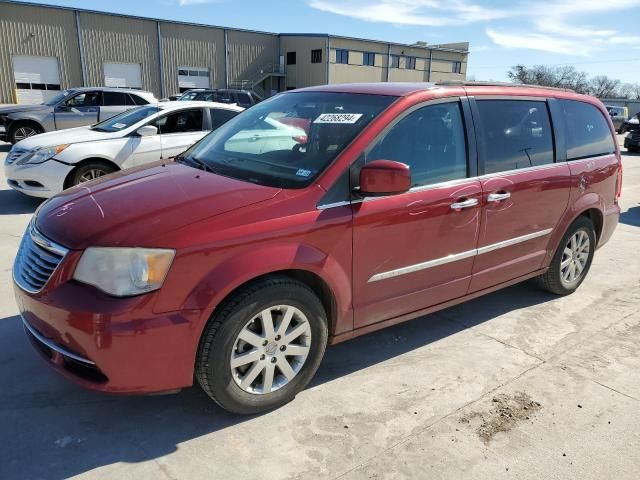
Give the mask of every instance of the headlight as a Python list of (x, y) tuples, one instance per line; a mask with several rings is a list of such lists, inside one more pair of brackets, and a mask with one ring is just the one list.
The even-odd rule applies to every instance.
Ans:
[(39, 164), (44, 162), (66, 149), (70, 145), (66, 144), (61, 145), (42, 148), (38, 149), (31, 153), (26, 155), (16, 162), (17, 165), (32, 164)]
[(175, 250), (160, 249), (89, 247), (83, 254), (75, 270), (73, 278), (78, 281), (95, 286), (106, 293), (116, 296), (130, 296), (146, 293), (157, 289), (161, 287), (175, 255)]

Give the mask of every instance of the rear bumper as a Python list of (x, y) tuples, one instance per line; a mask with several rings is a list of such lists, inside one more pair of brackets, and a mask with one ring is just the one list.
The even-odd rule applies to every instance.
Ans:
[(607, 243), (613, 234), (618, 224), (620, 215), (620, 209), (619, 205), (614, 205), (604, 212), (603, 225), (602, 231), (598, 243), (597, 248), (601, 247)]
[(190, 386), (193, 380), (193, 367), (199, 332), (200, 311), (186, 311), (157, 314), (152, 313), (153, 294), (134, 298), (118, 299), (107, 296), (90, 287), (71, 282), (58, 286), (52, 293), (28, 294), (14, 284), (16, 298), (26, 334), (34, 348), (48, 364), (64, 376), (89, 389), (113, 393), (150, 393), (168, 391)]

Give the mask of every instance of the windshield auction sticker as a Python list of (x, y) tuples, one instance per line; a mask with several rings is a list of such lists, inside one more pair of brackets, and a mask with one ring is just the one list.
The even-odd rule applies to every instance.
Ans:
[(356, 113), (324, 113), (315, 119), (313, 123), (336, 124), (353, 124), (357, 122), (362, 116), (362, 114)]

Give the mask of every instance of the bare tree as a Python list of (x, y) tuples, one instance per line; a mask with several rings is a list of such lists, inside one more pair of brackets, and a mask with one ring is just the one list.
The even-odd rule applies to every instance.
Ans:
[(524, 84), (571, 89), (579, 93), (589, 94), (601, 98), (618, 97), (632, 99), (640, 99), (640, 84), (623, 83), (618, 80), (602, 75), (589, 78), (585, 72), (578, 71), (574, 66), (554, 66), (538, 65), (530, 67), (523, 65), (515, 65), (507, 72), (507, 76), (512, 82)]
[(607, 98), (616, 97), (621, 84), (620, 80), (612, 79), (604, 75), (592, 77), (589, 83), (589, 93), (594, 96), (600, 98)]
[(567, 88), (572, 89), (580, 93), (585, 93), (589, 91), (589, 84), (587, 76), (584, 72), (577, 71), (574, 66), (559, 66), (555, 67), (551, 66), (539, 65), (531, 67), (527, 67), (523, 65), (515, 65), (507, 74), (510, 80), (517, 83), (536, 85), (560, 88)]

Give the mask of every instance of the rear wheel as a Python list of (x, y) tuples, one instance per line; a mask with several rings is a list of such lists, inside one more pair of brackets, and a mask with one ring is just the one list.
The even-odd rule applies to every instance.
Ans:
[(590, 268), (595, 250), (596, 242), (595, 230), (593, 224), (589, 218), (581, 216), (571, 225), (561, 241), (552, 261), (548, 271), (536, 279), (540, 287), (552, 293), (560, 295), (566, 295), (575, 291), (585, 278)]
[(42, 133), (43, 133), (43, 129), (39, 126), (35, 124), (31, 123), (22, 123), (14, 126), (11, 130), (9, 137), (10, 142), (14, 144), (29, 137)]
[(253, 414), (276, 408), (292, 400), (307, 384), (316, 372), (324, 353), (327, 341), (327, 320), (322, 304), (314, 292), (305, 285), (287, 277), (278, 276), (261, 280), (245, 287), (232, 296), (211, 319), (205, 328), (199, 346), (196, 363), (196, 377), (204, 391), (223, 408), (234, 413)]
[(69, 177), (66, 187), (69, 188), (73, 186), (93, 180), (118, 170), (115, 167), (105, 162), (97, 161), (91, 161), (80, 166), (73, 170)]

